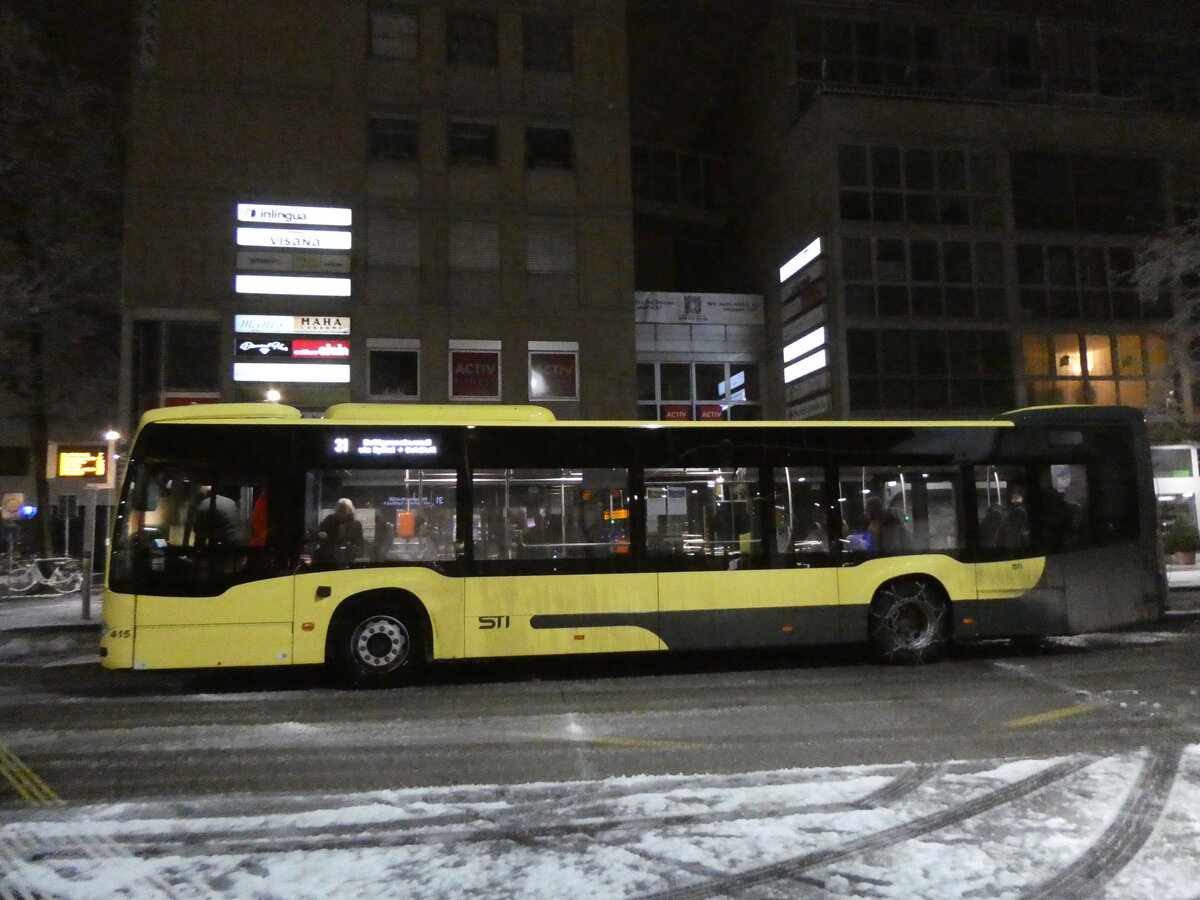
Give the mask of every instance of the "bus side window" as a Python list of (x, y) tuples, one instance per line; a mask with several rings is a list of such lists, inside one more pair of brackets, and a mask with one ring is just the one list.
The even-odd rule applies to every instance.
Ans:
[(778, 467), (774, 469), (775, 492), (774, 531), (774, 553), (784, 556), (802, 556), (806, 554), (827, 552), (830, 547), (824, 498), (825, 475), (823, 469), (814, 467)]
[(1089, 544), (1088, 525), (1090, 515), (1086, 471), (1082, 465), (1037, 465), (1029, 500), (1031, 528), (1036, 544), (1047, 553), (1082, 548)]
[(917, 553), (954, 553), (963, 545), (959, 523), (959, 474), (956, 469), (934, 466), (846, 466), (839, 470), (839, 501), (845, 525), (842, 541), (844, 551), (873, 557), (907, 555)]
[(980, 546), (987, 549), (1009, 548), (1029, 548), (1031, 543), (1026, 498), (1026, 478), (1023, 466), (976, 466), (974, 475)]
[(628, 469), (621, 468), (600, 468), (580, 467), (561, 469), (479, 469), (472, 472), (473, 534), (477, 560), (596, 559), (629, 553)]
[(738, 568), (763, 553), (760, 526), (760, 490), (757, 470), (743, 467), (698, 467), (646, 469), (645, 474), (647, 522), (646, 551), (650, 556), (686, 556), (706, 568)]
[(457, 474), (454, 470), (426, 469), (370, 469), (311, 470), (307, 475), (302, 563), (322, 570), (368, 564), (392, 565), (455, 560), (460, 552), (456, 544)]

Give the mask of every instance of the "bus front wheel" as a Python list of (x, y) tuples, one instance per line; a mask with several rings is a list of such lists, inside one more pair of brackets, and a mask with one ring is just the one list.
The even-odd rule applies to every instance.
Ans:
[(908, 577), (889, 582), (878, 590), (871, 604), (869, 614), (869, 638), (876, 653), (885, 662), (904, 665), (934, 662), (943, 655), (950, 641), (950, 615), (949, 604), (936, 582), (926, 578)]
[(421, 659), (419, 632), (409, 616), (393, 604), (383, 603), (372, 603), (358, 608), (341, 622), (336, 641), (334, 658), (341, 673), (355, 687), (387, 687), (397, 685), (406, 673), (412, 671)]

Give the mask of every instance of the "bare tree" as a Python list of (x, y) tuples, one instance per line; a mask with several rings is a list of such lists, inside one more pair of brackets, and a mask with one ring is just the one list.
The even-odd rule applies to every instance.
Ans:
[(0, 10), (0, 390), (10, 418), (24, 423), (39, 512), (41, 551), (50, 551), (51, 535), (45, 457), (52, 428), (81, 418), (90, 424), (104, 408), (112, 409), (115, 393), (115, 365), (119, 244), (116, 154), (107, 95), (55, 64), (40, 50), (35, 33), (10, 11)]
[(1194, 383), (1200, 383), (1200, 218), (1190, 222), (1168, 228), (1146, 239), (1139, 250), (1133, 277), (1142, 303), (1161, 305), (1173, 310), (1166, 324), (1168, 352), (1163, 370), (1155, 379), (1161, 386), (1148, 411), (1154, 416), (1164, 439), (1181, 439), (1188, 436), (1187, 404), (1182, 394)]

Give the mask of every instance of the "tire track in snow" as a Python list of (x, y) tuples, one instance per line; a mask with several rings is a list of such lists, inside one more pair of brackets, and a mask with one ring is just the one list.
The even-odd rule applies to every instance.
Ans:
[[(912, 765), (880, 787), (854, 800), (815, 804), (767, 802), (740, 805), (728, 810), (671, 813), (613, 818), (605, 802), (664, 788), (669, 790), (681, 785), (678, 780), (656, 779), (652, 786), (640, 781), (624, 790), (608, 789), (572, 801), (554, 796), (551, 790), (534, 791), (526, 803), (517, 798), (511, 807), (500, 810), (471, 810), (445, 815), (389, 819), (375, 823), (289, 825), (284, 837), (274, 825), (221, 834), (198, 831), (144, 832), (119, 838), (123, 852), (146, 859), (166, 855), (184, 857), (323, 850), (367, 849), (418, 844), (510, 841), (521, 844), (574, 835), (607, 842), (625, 840), (630, 832), (704, 825), (750, 818), (765, 819), (807, 814), (825, 814), (873, 808), (898, 801), (945, 770), (943, 765)], [(749, 781), (745, 776), (726, 776), (703, 782), (704, 790), (736, 789)], [(473, 802), (489, 803), (497, 799), (494, 791), (474, 792)], [(524, 823), (549, 817), (554, 820), (534, 828)], [(189, 818), (199, 817), (197, 808), (187, 808)], [(72, 846), (63, 846), (62, 855), (74, 855)], [(129, 818), (137, 818), (137, 812), (128, 811)], [(795, 783), (780, 779), (779, 784)]]
[(983, 794), (971, 800), (890, 828), (851, 839), (836, 847), (806, 853), (792, 858), (698, 884), (668, 890), (645, 896), (642, 900), (686, 900), (741, 893), (745, 890), (779, 881), (799, 880), (807, 870), (836, 861), (855, 854), (882, 849), (958, 823), (1017, 800), (1053, 784), (1064, 780), (1095, 762), (1092, 757), (1079, 757), (1055, 764), (1032, 775)]
[(1022, 895), (1022, 900), (1073, 900), (1095, 896), (1119, 872), (1131, 861), (1151, 834), (1165, 807), (1179, 766), (1183, 747), (1153, 750), (1141, 769), (1140, 775), (1114, 820), (1100, 837), (1072, 864)]

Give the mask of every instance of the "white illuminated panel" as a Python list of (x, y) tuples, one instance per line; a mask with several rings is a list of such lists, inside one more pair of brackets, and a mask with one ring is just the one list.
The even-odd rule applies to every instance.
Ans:
[(350, 366), (346, 364), (300, 363), (240, 363), (234, 363), (233, 378), (235, 382), (322, 383), (335, 383), (342, 384), (350, 382)]
[(236, 241), (239, 246), (263, 247), (277, 249), (325, 250), (351, 250), (351, 231), (310, 230), (271, 228), (239, 227), (236, 231)]
[(349, 227), (352, 223), (352, 211), (347, 208), (335, 208), (300, 206), (286, 206), (266, 204), (244, 204), (237, 204), (237, 217), (239, 221), (278, 225), (316, 225)]
[(789, 383), (823, 368), (827, 365), (827, 356), (826, 351), (822, 349), (784, 368), (784, 384)]
[(791, 277), (817, 258), (822, 253), (822, 243), (820, 238), (816, 238), (808, 245), (782, 266), (779, 271), (780, 283), (786, 282)]
[(237, 274), (235, 278), (235, 292), (245, 294), (260, 294), (345, 297), (351, 294), (351, 280), (347, 278), (307, 276), (285, 276)]
[(293, 329), (293, 316), (248, 314), (236, 314), (235, 319), (235, 333), (292, 333)]
[(826, 343), (826, 329), (822, 325), (783, 348), (783, 360), (786, 364), (792, 360), (805, 355)]

